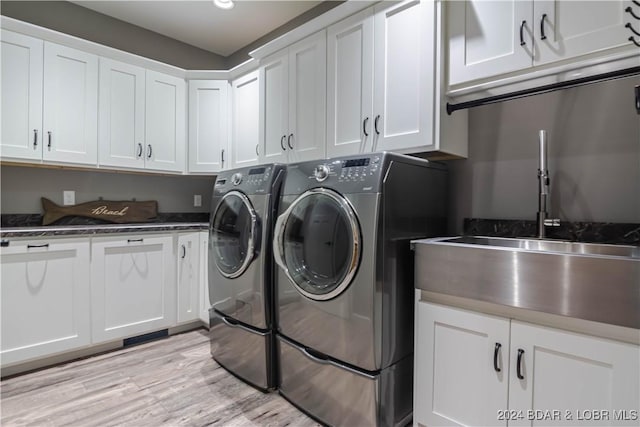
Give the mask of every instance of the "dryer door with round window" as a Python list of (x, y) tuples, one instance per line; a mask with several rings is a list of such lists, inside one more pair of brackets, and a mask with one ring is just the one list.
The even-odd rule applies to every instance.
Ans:
[(337, 192), (327, 189), (320, 188), (307, 191), (297, 198), (277, 220), (275, 229), (274, 252), (276, 261), (299, 293), (312, 300), (321, 301), (335, 298), (348, 288), (357, 271), (361, 256), (361, 233), (359, 223), (351, 204)]

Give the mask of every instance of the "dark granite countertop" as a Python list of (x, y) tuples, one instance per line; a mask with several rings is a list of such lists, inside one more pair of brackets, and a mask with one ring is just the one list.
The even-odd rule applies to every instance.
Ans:
[(42, 226), (42, 216), (37, 214), (2, 214), (1, 219), (0, 237), (4, 239), (8, 238), (29, 237), (38, 237), (111, 234), (122, 233), (159, 232), (198, 230), (206, 230), (208, 226), (209, 213), (162, 213), (153, 222), (141, 223), (115, 224), (89, 218), (73, 217), (64, 218), (52, 225)]
[[(564, 221), (557, 227), (547, 227), (547, 239), (552, 239), (591, 243), (614, 244), (640, 246), (640, 224), (636, 223), (575, 222)], [(482, 219), (477, 218), (464, 218), (463, 232), (465, 235), (498, 237), (536, 237), (536, 222), (527, 220)]]

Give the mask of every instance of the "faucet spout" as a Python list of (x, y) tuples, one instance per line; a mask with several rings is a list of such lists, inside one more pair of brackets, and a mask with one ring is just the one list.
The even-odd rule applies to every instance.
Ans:
[(537, 237), (542, 239), (546, 237), (546, 226), (559, 226), (560, 222), (559, 219), (552, 219), (548, 218), (548, 209), (549, 185), (550, 181), (547, 166), (547, 134), (546, 130), (539, 130), (539, 155), (538, 178), (539, 183), (538, 200), (538, 210), (536, 218), (537, 226)]

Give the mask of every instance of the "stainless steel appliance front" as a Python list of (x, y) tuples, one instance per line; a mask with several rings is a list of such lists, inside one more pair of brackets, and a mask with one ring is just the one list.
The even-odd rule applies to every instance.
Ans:
[(273, 220), (275, 216), (284, 170), (282, 165), (265, 165), (220, 173), (214, 186), (210, 227), (209, 250), (209, 282), (211, 354), (220, 364), (235, 375), (262, 389), (272, 389), (277, 386), (275, 359), (272, 256), (271, 247)]
[[(279, 344), (281, 393), (296, 405), (323, 422), (335, 425), (363, 424), (380, 425), (401, 425), (411, 415), (413, 332), (413, 256), (409, 242), (419, 236), (437, 236), (446, 233), (446, 170), (443, 166), (418, 159), (390, 153), (371, 154), (289, 165), (283, 189), (274, 239), (274, 254), (278, 264), (275, 273), (277, 296), (276, 315)], [(384, 378), (403, 387), (387, 387)]]

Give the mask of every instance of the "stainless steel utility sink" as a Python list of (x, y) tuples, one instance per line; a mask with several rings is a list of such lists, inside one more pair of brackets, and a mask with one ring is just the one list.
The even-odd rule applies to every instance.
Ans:
[(624, 257), (640, 259), (640, 247), (634, 246), (599, 244), (575, 242), (550, 240), (544, 240), (525, 238), (507, 238), (491, 237), (464, 236), (460, 237), (448, 238), (439, 241), (445, 243), (463, 244), (510, 248), (516, 248), (525, 250), (545, 252), (555, 252), (575, 254)]
[(582, 243), (550, 240), (465, 236), (461, 237), (414, 240), (413, 245), (415, 253), (415, 286), (424, 290), (532, 310), (640, 329), (640, 247)]

